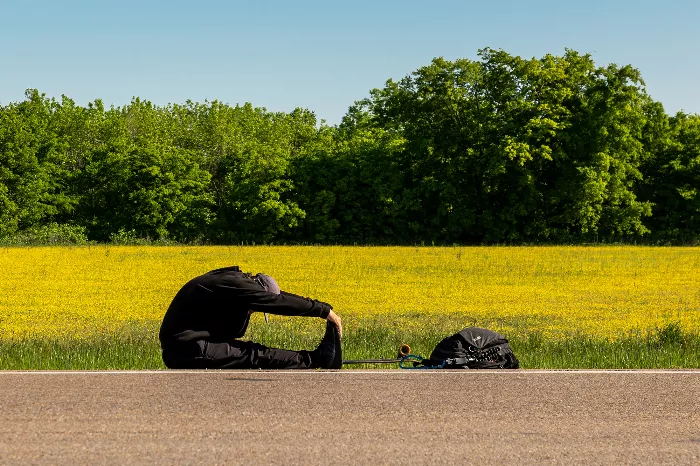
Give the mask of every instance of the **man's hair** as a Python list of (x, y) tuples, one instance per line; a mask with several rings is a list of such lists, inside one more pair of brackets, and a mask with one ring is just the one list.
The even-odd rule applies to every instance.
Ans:
[(279, 286), (275, 279), (268, 275), (264, 274), (257, 274), (255, 278), (263, 287), (266, 291), (274, 294), (279, 295), (281, 291)]

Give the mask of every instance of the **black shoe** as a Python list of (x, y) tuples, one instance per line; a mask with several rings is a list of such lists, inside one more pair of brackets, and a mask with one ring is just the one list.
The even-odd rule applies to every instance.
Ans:
[(342, 354), (340, 338), (337, 327), (332, 322), (327, 322), (326, 332), (322, 340), (316, 349), (311, 354), (313, 364), (317, 367), (327, 369), (340, 369), (342, 366)]

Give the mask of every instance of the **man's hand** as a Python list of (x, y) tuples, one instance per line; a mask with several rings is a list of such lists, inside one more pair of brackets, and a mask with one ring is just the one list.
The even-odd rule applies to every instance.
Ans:
[(334, 324), (335, 324), (338, 329), (339, 334), (342, 338), (342, 326), (341, 319), (332, 309), (327, 316), (327, 320)]

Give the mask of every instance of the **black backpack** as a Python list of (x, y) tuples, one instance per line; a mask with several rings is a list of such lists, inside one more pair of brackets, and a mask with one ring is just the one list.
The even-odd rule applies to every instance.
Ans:
[(519, 362), (509, 345), (505, 337), (491, 330), (474, 327), (470, 327), (442, 340), (435, 348), (428, 359), (421, 361), (420, 365), (452, 369), (519, 369)]

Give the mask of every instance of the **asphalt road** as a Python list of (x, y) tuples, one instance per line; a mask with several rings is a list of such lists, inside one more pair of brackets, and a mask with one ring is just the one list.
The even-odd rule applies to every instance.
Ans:
[(0, 464), (458, 464), (700, 464), (700, 371), (282, 371), (122, 372), (0, 372)]

